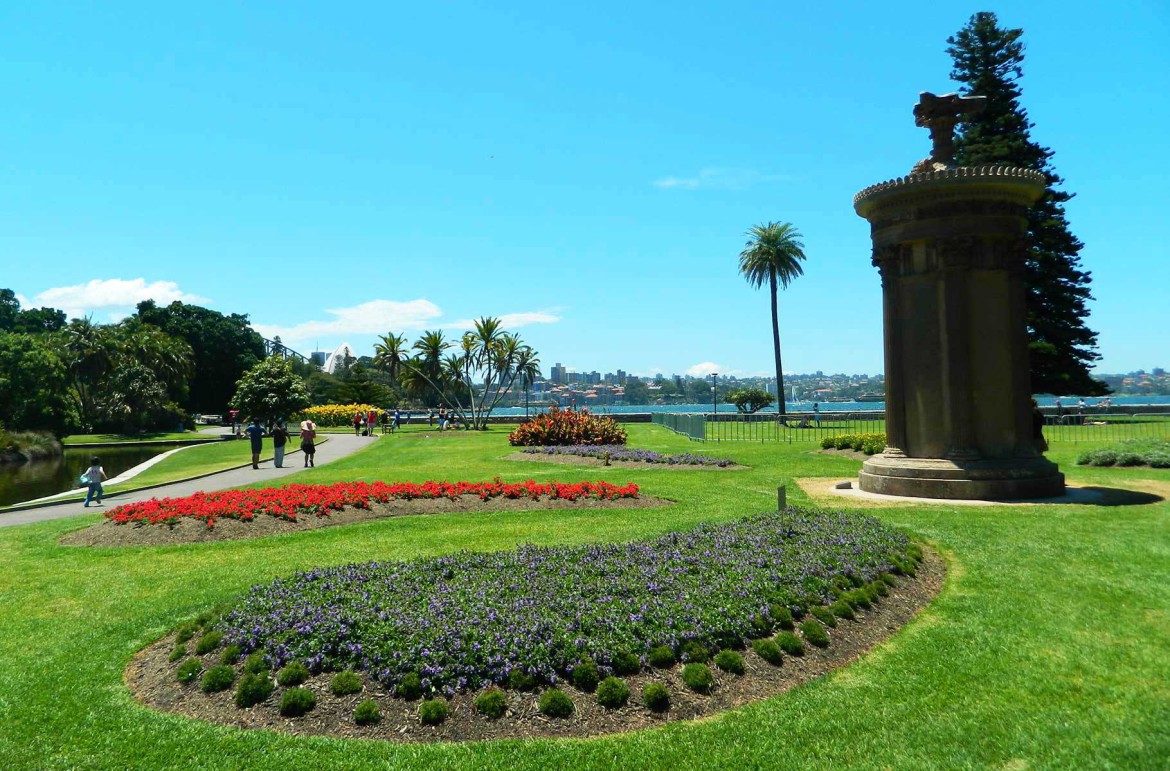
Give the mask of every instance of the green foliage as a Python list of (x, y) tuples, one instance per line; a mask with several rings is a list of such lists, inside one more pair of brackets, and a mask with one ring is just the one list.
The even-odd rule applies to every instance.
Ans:
[(554, 718), (566, 718), (574, 712), (574, 706), (570, 698), (562, 691), (556, 688), (550, 688), (541, 694), (538, 703), (538, 707), (541, 713)]
[(1149, 466), (1155, 468), (1170, 468), (1170, 440), (1141, 439), (1124, 441), (1113, 445), (1087, 451), (1080, 454), (1075, 462), (1079, 465), (1086, 465), (1106, 467), (1114, 465), (1123, 466)]
[(422, 697), (424, 691), (420, 675), (414, 672), (410, 672), (403, 676), (396, 689), (396, 694), (407, 700), (411, 701), (416, 700)]
[(345, 670), (334, 675), (331, 680), (330, 687), (333, 694), (340, 696), (356, 693), (361, 691), (363, 686), (360, 677), (352, 671)]
[(648, 661), (651, 666), (658, 668), (668, 668), (672, 666), (676, 663), (676, 658), (673, 650), (669, 646), (661, 645), (650, 649), (647, 656)]
[(68, 386), (67, 369), (59, 348), (48, 335), (14, 334), (0, 332), (0, 424), (15, 430), (41, 430), (63, 435), (67, 427), (77, 423), (77, 416)]
[(243, 670), (248, 673), (258, 674), (267, 672), (269, 667), (260, 651), (251, 654), (246, 658), (243, 666)]
[(188, 641), (200, 630), (200, 626), (192, 621), (179, 627), (176, 633), (176, 641), (179, 643), (184, 643)]
[(236, 644), (232, 644), (225, 647), (221, 655), (220, 660), (222, 664), (233, 665), (237, 663), (242, 653), (240, 646)]
[(450, 711), (447, 702), (439, 699), (433, 699), (422, 702), (419, 706), (418, 713), (420, 721), (423, 725), (435, 726), (440, 724), (448, 718)]
[(207, 693), (219, 692), (227, 689), (231, 687), (235, 680), (235, 670), (230, 666), (221, 664), (212, 667), (205, 672), (200, 684), (201, 690)]
[(358, 704), (355, 708), (353, 716), (356, 724), (364, 726), (372, 725), (378, 723), (381, 719), (381, 714), (380, 709), (375, 701), (368, 699)]
[(765, 638), (752, 641), (752, 647), (754, 652), (765, 661), (776, 666), (781, 666), (783, 659), (781, 649), (773, 639)]
[(311, 674), (308, 669), (303, 663), (294, 661), (286, 665), (277, 672), (276, 679), (279, 684), (284, 687), (296, 686), (302, 684), (310, 678)]
[(506, 713), (508, 704), (506, 695), (501, 689), (493, 687), (486, 690), (478, 695), (474, 701), (475, 708), (477, 712), (493, 720), (501, 717)]
[(816, 647), (823, 648), (828, 647), (830, 640), (825, 628), (816, 620), (810, 620), (801, 623), (800, 630), (805, 640)]
[(838, 599), (829, 606), (830, 611), (839, 618), (852, 619), (856, 617), (852, 606), (844, 600)]
[(770, 608), (769, 613), (774, 622), (776, 627), (783, 630), (790, 630), (794, 628), (794, 618), (790, 609), (782, 605), (774, 604)]
[(710, 661), (711, 655), (711, 651), (704, 645), (698, 641), (693, 639), (684, 641), (681, 647), (681, 653), (684, 661), (704, 663)]
[(180, 665), (176, 673), (177, 680), (182, 683), (189, 683), (194, 682), (202, 670), (203, 666), (200, 660), (193, 658), (185, 661)]
[(627, 703), (629, 695), (629, 688), (626, 682), (619, 678), (611, 676), (604, 679), (597, 688), (597, 698), (600, 705), (610, 709), (622, 707)]
[(745, 388), (732, 391), (726, 395), (725, 400), (730, 403), (734, 404), (739, 412), (750, 414), (757, 412), (761, 409), (772, 405), (775, 401), (775, 397), (763, 389)]
[(260, 703), (267, 699), (272, 693), (275, 686), (267, 675), (248, 672), (240, 680), (236, 690), (234, 699), (236, 706), (242, 709), (250, 707)]
[(264, 420), (269, 422), (286, 419), (310, 406), (310, 399), (303, 379), (294, 373), (289, 362), (278, 356), (271, 356), (247, 371), (240, 380), (236, 392), (231, 401), (232, 407), (241, 411), (241, 415)]
[(837, 627), (837, 619), (831, 609), (824, 606), (815, 606), (810, 609), (810, 614), (827, 627)]
[(885, 434), (877, 433), (862, 433), (860, 434), (844, 434), (825, 437), (821, 440), (821, 446), (825, 449), (855, 450), (870, 455), (878, 454), (885, 450), (886, 438)]
[(188, 652), (186, 644), (179, 644), (174, 647), (168, 657), (168, 661), (172, 663), (179, 661), (186, 656)]
[(561, 410), (552, 406), (547, 413), (543, 413), (517, 427), (508, 437), (510, 444), (515, 446), (616, 445), (626, 445), (627, 435), (624, 429), (612, 418), (593, 415), (586, 411)]
[(591, 660), (586, 660), (573, 667), (571, 680), (575, 687), (585, 692), (593, 692), (597, 687), (600, 677), (596, 664)]
[(614, 655), (610, 665), (618, 676), (624, 676), (638, 674), (642, 668), (642, 663), (638, 656), (626, 651), (622, 651)]
[(701, 693), (708, 693), (714, 685), (714, 676), (709, 667), (705, 664), (693, 663), (684, 665), (682, 672), (682, 678), (687, 687), (694, 691)]
[(743, 675), (745, 671), (745, 663), (742, 655), (736, 652), (728, 650), (722, 650), (714, 658), (714, 663), (722, 670), (738, 675)]
[(660, 713), (668, 711), (670, 707), (670, 698), (668, 689), (662, 683), (652, 682), (646, 684), (643, 688), (642, 699), (645, 706), (652, 711)]
[(316, 705), (316, 698), (314, 693), (306, 688), (296, 687), (284, 692), (280, 700), (279, 711), (282, 716), (289, 717), (296, 717), (301, 716), (312, 710)]
[(804, 653), (804, 643), (792, 632), (781, 632), (775, 638), (776, 643), (784, 653), (795, 656), (802, 656)]
[(535, 677), (525, 672), (522, 669), (516, 668), (509, 671), (509, 687), (514, 690), (523, 691), (530, 691), (536, 687), (537, 681)]
[(223, 633), (217, 630), (212, 630), (201, 636), (196, 645), (195, 652), (198, 655), (203, 655), (214, 651), (221, 643), (223, 639)]
[(1024, 265), (1027, 323), (1030, 339), (1031, 393), (1098, 395), (1108, 394), (1108, 388), (1089, 373), (1097, 358), (1097, 334), (1087, 327), (1091, 275), (1081, 269), (1079, 253), (1084, 245), (1070, 231), (1063, 206), (1073, 195), (1057, 189), (1063, 182), (1050, 162), (1054, 152), (1033, 141), (1029, 133), (1033, 125), (1020, 102), (1024, 55), (1023, 30), (1000, 27), (995, 13), (981, 11), (972, 16), (965, 27), (946, 41), (953, 64), (951, 79), (961, 83), (965, 93), (987, 97), (986, 108), (960, 124), (955, 142), (957, 163), (964, 166), (1007, 165), (1043, 172), (1048, 182), (1043, 196), (1028, 210), (1027, 249)]

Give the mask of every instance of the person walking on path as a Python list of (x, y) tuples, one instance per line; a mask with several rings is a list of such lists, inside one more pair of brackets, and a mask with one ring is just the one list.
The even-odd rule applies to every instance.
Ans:
[(104, 490), (101, 482), (108, 478), (101, 464), (99, 457), (95, 456), (91, 458), (91, 465), (82, 476), (88, 487), (87, 495), (84, 503), (84, 507), (88, 507), (95, 497), (97, 505), (102, 505), (102, 497)]
[(306, 420), (301, 422), (301, 428), (300, 437), (301, 441), (300, 446), (304, 456), (304, 467), (308, 468), (315, 465), (315, 454), (316, 450), (315, 446), (316, 426), (311, 420)]
[(814, 402), (812, 409), (816, 426), (819, 427), (820, 423), (820, 416), (819, 403)]
[(259, 423), (259, 419), (254, 417), (251, 423), (245, 430), (249, 437), (251, 443), (252, 465), (252, 469), (258, 469), (259, 458), (262, 451), (262, 442), (264, 430)]
[(282, 468), (286, 444), (289, 438), (289, 434), (283, 422), (278, 422), (271, 433), (273, 441), (274, 451), (274, 466), (277, 468)]

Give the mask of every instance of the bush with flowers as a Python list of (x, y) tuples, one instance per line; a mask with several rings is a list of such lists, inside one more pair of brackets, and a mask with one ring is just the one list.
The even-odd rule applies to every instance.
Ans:
[(366, 404), (348, 404), (343, 405), (331, 404), (311, 406), (294, 418), (298, 421), (310, 419), (320, 427), (334, 427), (347, 426), (352, 427), (354, 415), (360, 412), (367, 415), (369, 411), (381, 412), (381, 408)]
[(164, 498), (124, 504), (106, 512), (105, 517), (117, 524), (153, 524), (172, 523), (185, 517), (203, 520), (211, 529), (219, 517), (251, 522), (258, 516), (267, 515), (295, 522), (300, 515), (327, 516), (346, 507), (368, 509), (371, 504), (400, 500), (449, 498), (454, 501), (465, 495), (474, 495), (485, 501), (492, 498), (539, 500), (543, 498), (574, 501), (583, 499), (612, 500), (638, 497), (638, 486), (633, 483), (621, 486), (602, 481), (573, 483), (538, 483), (532, 480), (509, 484), (497, 478), (489, 482), (460, 482), (428, 481), (423, 483), (343, 482), (330, 485), (289, 485), (278, 488), (251, 489), (203, 492), (180, 498)]
[(613, 418), (596, 416), (584, 409), (580, 411), (562, 410), (552, 406), (547, 413), (540, 414), (533, 420), (523, 423), (509, 435), (509, 441), (513, 446), (584, 445), (624, 445), (628, 439), (626, 433)]

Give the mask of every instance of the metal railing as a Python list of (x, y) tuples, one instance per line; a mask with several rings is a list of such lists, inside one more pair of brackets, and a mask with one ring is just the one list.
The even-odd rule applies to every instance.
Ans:
[(1112, 413), (1045, 415), (1044, 435), (1049, 444), (1060, 443), (1107, 443), (1138, 439), (1170, 439), (1170, 413), (1155, 413), (1121, 414)]
[(651, 417), (652, 423), (663, 426), (674, 432), (687, 436), (692, 439), (701, 441), (705, 439), (705, 429), (706, 417), (702, 414), (658, 413), (653, 413)]

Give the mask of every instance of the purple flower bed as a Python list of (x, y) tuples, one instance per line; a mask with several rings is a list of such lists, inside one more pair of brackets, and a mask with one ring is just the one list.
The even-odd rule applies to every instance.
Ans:
[(489, 554), (466, 552), (405, 562), (370, 562), (298, 573), (254, 589), (218, 623), (227, 644), (239, 644), (246, 653), (259, 650), (273, 667), (300, 660), (313, 670), (362, 669), (392, 688), (409, 672), (419, 672), (425, 685), (447, 694), (506, 682), (509, 671), (518, 667), (554, 685), (580, 661), (592, 657), (606, 675), (616, 654), (627, 651), (643, 657), (653, 645), (679, 646), (689, 638), (717, 645), (731, 638), (759, 637), (769, 625), (769, 607), (774, 603), (794, 610), (832, 601), (834, 577), (848, 575), (869, 581), (890, 570), (909, 545), (908, 538), (869, 517), (844, 513), (810, 512), (790, 509), (630, 543), (550, 548), (530, 546)]
[(652, 451), (615, 445), (554, 445), (527, 447), (522, 450), (526, 453), (551, 455), (559, 454), (604, 459), (607, 452), (612, 461), (635, 461), (676, 465), (711, 465), (721, 467), (727, 467), (734, 464), (732, 460), (689, 454), (690, 453), (665, 455)]

